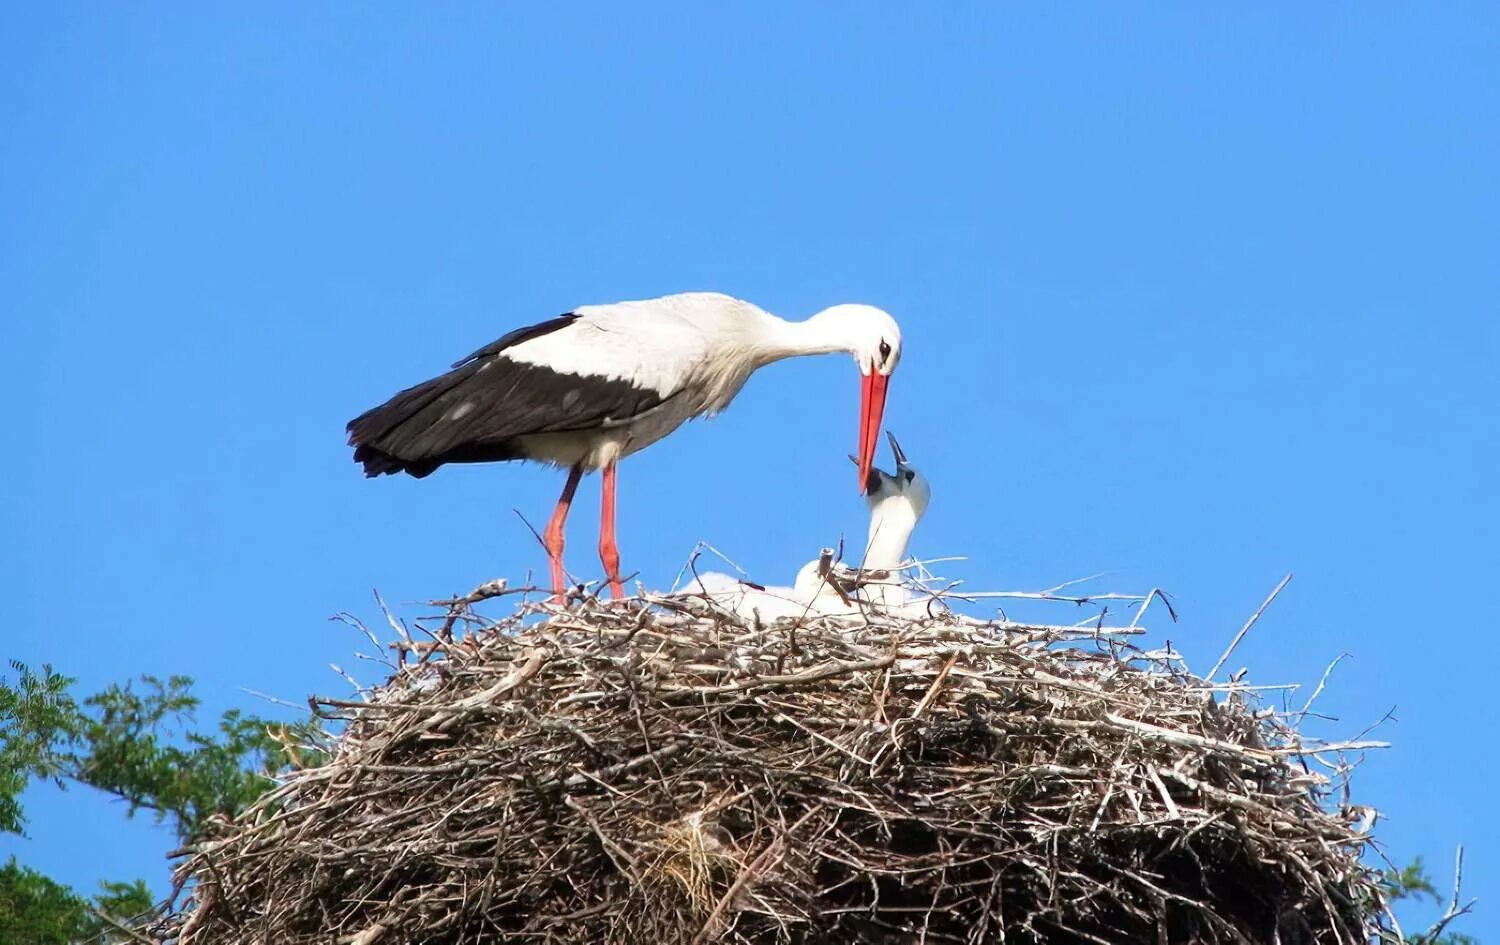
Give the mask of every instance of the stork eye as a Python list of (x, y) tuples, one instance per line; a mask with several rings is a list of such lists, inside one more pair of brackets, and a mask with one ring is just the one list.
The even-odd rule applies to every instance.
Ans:
[(914, 471), (908, 470), (904, 473), (905, 481), (909, 484), (914, 481), (915, 475)]
[(882, 361), (890, 357), (891, 352), (891, 346), (884, 340), (882, 340), (879, 345), (879, 351)]

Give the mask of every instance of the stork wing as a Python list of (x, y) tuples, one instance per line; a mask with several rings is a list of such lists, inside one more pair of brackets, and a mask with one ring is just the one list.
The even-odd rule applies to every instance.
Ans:
[(690, 370), (706, 351), (706, 342), (691, 324), (673, 316), (616, 318), (602, 317), (597, 309), (584, 314), (573, 313), (511, 332), (456, 363), (450, 372), (401, 392), (385, 403), (350, 422), (348, 429), (356, 460), (365, 464), (367, 475), (403, 471), (422, 477), (444, 463), (514, 459), (520, 455), (514, 441), (518, 436), (602, 429), (628, 422), (683, 394)]

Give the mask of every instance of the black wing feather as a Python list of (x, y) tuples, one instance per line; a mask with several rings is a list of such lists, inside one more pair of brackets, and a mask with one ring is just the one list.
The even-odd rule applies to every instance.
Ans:
[(461, 360), (448, 373), (405, 390), (348, 423), (349, 443), (355, 447), (354, 459), (364, 465), (366, 476), (403, 472), (421, 478), (447, 463), (489, 462), (526, 458), (516, 438), (526, 435), (586, 430), (641, 415), (666, 401), (658, 392), (603, 377), (571, 375), (505, 358), (504, 350), (517, 344), (562, 329), (576, 321), (577, 315), (567, 315), (514, 331)]
[(564, 328), (574, 323), (580, 316), (575, 313), (565, 313), (547, 321), (514, 330), (451, 365), (452, 368), (459, 368), (466, 364), (486, 358), (499, 353), (505, 349)]

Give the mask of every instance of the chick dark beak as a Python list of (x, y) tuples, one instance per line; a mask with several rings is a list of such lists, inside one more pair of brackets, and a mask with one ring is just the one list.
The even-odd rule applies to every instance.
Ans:
[(907, 457), (899, 443), (891, 432), (887, 429), (886, 434), (895, 460), (898, 465), (903, 466), (907, 464)]

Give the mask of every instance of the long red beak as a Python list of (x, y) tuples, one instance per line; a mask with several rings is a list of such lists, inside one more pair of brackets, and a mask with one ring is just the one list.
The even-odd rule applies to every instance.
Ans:
[(859, 487), (861, 494), (865, 493), (873, 462), (878, 436), (882, 422), (889, 377), (872, 370), (870, 374), (864, 375), (862, 381), (861, 417), (858, 460)]

